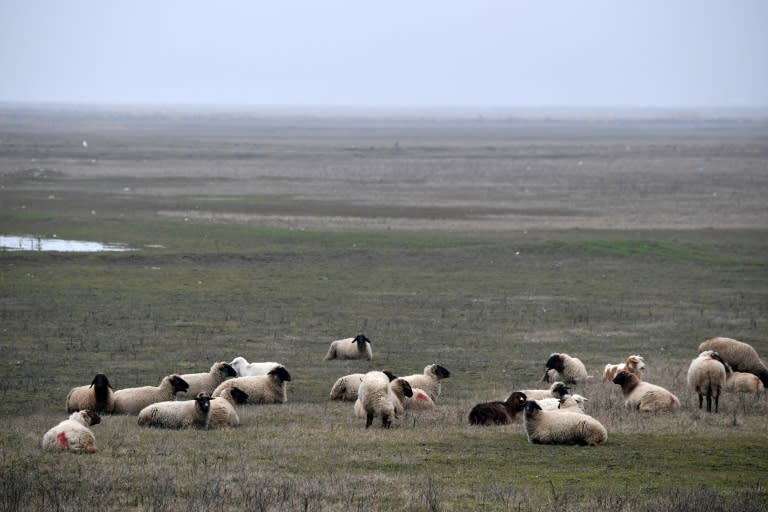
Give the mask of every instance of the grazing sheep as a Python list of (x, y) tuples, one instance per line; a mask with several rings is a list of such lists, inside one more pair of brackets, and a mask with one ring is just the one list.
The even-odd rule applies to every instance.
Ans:
[(665, 410), (672, 411), (679, 409), (680, 403), (677, 397), (667, 390), (661, 387), (647, 382), (641, 381), (637, 374), (626, 370), (622, 370), (614, 378), (613, 382), (621, 387), (625, 402), (626, 407), (646, 412), (661, 411)]
[(217, 400), (210, 402), (210, 409), (208, 417), (208, 429), (232, 427), (239, 425), (239, 416), (235, 409), (235, 405), (247, 403), (248, 395), (237, 387), (233, 387), (225, 389)]
[(638, 372), (645, 369), (646, 367), (643, 357), (638, 355), (630, 355), (624, 363), (614, 364), (606, 364), (603, 371), (602, 380), (610, 383), (618, 372), (622, 370), (627, 369), (631, 371)]
[(470, 411), (468, 418), (471, 425), (497, 425), (510, 424), (515, 422), (517, 414), (526, 408), (527, 399), (525, 394), (515, 391), (504, 401), (494, 401), (476, 404)]
[(66, 398), (66, 412), (70, 413), (82, 410), (111, 413), (114, 408), (114, 400), (113, 391), (108, 379), (104, 374), (96, 374), (89, 386), (80, 386), (71, 389)]
[(373, 360), (371, 341), (365, 335), (360, 334), (353, 338), (347, 338), (333, 341), (330, 346), (324, 358), (325, 361), (336, 359), (364, 359)]
[(707, 412), (712, 412), (712, 401), (714, 398), (715, 412), (718, 413), (719, 398), (720, 394), (726, 383), (726, 369), (725, 364), (717, 352), (711, 350), (707, 350), (702, 352), (695, 358), (691, 362), (687, 374), (687, 382), (689, 387), (694, 389), (698, 395), (699, 401), (699, 408), (703, 408), (703, 399), (706, 395), (707, 405)]
[(598, 420), (584, 413), (567, 411), (545, 411), (534, 401), (528, 401), (525, 408), (524, 425), (529, 442), (535, 444), (574, 444), (595, 446), (607, 442), (607, 430)]
[(204, 373), (184, 374), (179, 376), (187, 382), (188, 388), (183, 395), (179, 395), (177, 398), (186, 400), (189, 397), (195, 397), (201, 393), (211, 394), (219, 384), (228, 379), (237, 376), (237, 372), (229, 363), (223, 362), (215, 362), (208, 373)]
[(212, 398), (206, 393), (199, 393), (193, 400), (173, 401), (163, 401), (152, 404), (144, 408), (139, 412), (137, 421), (139, 426), (171, 429), (194, 428), (203, 429), (207, 427), (209, 413)]
[(707, 340), (701, 343), (698, 349), (700, 353), (706, 350), (713, 350), (717, 352), (723, 360), (731, 366), (734, 371), (747, 372), (758, 376), (762, 382), (764, 386), (768, 386), (768, 366), (762, 361), (754, 348), (749, 344), (729, 338), (721, 337), (716, 337)]
[(340, 377), (334, 384), (330, 392), (330, 399), (334, 400), (353, 401), (357, 399), (359, 386), (365, 374), (361, 373), (354, 373)]
[(226, 380), (215, 389), (212, 395), (214, 397), (222, 396), (226, 390), (234, 387), (238, 388), (248, 395), (246, 402), (248, 404), (283, 403), (287, 402), (287, 389), (286, 382), (290, 381), (291, 377), (287, 370), (281, 365), (269, 371), (267, 375), (238, 377), (233, 379)]
[(584, 365), (578, 358), (572, 357), (564, 353), (552, 353), (545, 364), (545, 373), (542, 381), (549, 382), (562, 381), (567, 384), (575, 384), (583, 382), (589, 378), (587, 371)]
[(403, 404), (406, 410), (427, 410), (434, 409), (435, 406), (433, 401), (427, 393), (423, 389), (411, 386), (413, 395), (406, 398)]
[(416, 387), (422, 389), (433, 401), (437, 399), (441, 391), (441, 380), (450, 377), (450, 371), (438, 364), (430, 364), (425, 367), (422, 374), (414, 374), (402, 378), (408, 381), (412, 388)]
[(571, 392), (569, 388), (562, 382), (559, 381), (552, 384), (549, 389), (543, 390), (538, 389), (534, 390), (521, 390), (521, 392), (525, 394), (527, 400), (539, 400), (553, 397), (559, 399)]
[(731, 392), (758, 394), (764, 391), (764, 386), (761, 380), (754, 374), (746, 372), (741, 372), (727, 371), (725, 390)]
[(43, 450), (50, 451), (68, 451), (76, 453), (94, 453), (98, 451), (95, 441), (95, 436), (88, 427), (100, 423), (100, 416), (96, 412), (85, 410), (80, 410), (71, 414), (68, 418), (46, 432), (43, 437), (41, 444)]
[(390, 381), (390, 377), (386, 373), (379, 371), (372, 371), (366, 373), (359, 388), (357, 400), (354, 407), (355, 415), (366, 417), (366, 428), (370, 427), (373, 421), (374, 417), (381, 417), (383, 428), (389, 428), (396, 413), (394, 398)]
[(584, 412), (584, 402), (588, 400), (586, 397), (578, 394), (567, 394), (560, 398), (555, 398), (553, 397), (536, 400), (536, 401), (542, 410), (569, 410), (577, 412)]
[(266, 375), (269, 371), (278, 366), (283, 366), (277, 362), (257, 362), (249, 363), (243, 356), (237, 356), (229, 363), (234, 369), (239, 377), (247, 376)]
[(409, 383), (404, 379), (400, 378), (391, 379), (390, 385), (392, 392), (392, 397), (395, 408), (395, 416), (398, 417), (402, 415), (407, 407), (405, 405), (407, 399), (413, 397), (413, 391)]
[(119, 414), (127, 414), (136, 415), (144, 408), (153, 403), (164, 401), (172, 400), (177, 393), (188, 390), (188, 384), (179, 376), (174, 374), (164, 377), (158, 386), (147, 386), (121, 389), (114, 392), (114, 407), (113, 412)]

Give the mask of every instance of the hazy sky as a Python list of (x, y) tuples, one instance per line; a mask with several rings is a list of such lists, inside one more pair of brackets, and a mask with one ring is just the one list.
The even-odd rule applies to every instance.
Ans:
[(451, 1), (389, 0), (380, 2), (321, 0), (239, 1), (97, 0), (0, 0), (0, 101), (239, 105), (455, 106), (558, 107), (768, 107), (768, 0), (607, 0)]

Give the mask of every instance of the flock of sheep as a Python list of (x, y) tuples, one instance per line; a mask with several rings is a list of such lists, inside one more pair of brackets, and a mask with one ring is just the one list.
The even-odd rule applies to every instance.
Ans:
[[(229, 362), (215, 362), (209, 372), (166, 376), (159, 385), (113, 390), (106, 375), (97, 374), (90, 384), (73, 388), (66, 397), (66, 409), (71, 416), (46, 432), (41, 441), (44, 450), (89, 453), (98, 451), (93, 433), (89, 427), (100, 422), (100, 413), (137, 415), (137, 424), (142, 427), (215, 429), (238, 426), (239, 422), (236, 406), (244, 404), (283, 403), (287, 401), (286, 383), (292, 379), (283, 364), (275, 362), (250, 363), (241, 356)], [(551, 354), (545, 365), (544, 381), (552, 384), (546, 389), (514, 390), (506, 400), (480, 403), (471, 408), (468, 418), (471, 425), (494, 425), (515, 423), (522, 412), (525, 431), (530, 443), (599, 445), (607, 441), (607, 431), (601, 423), (584, 411), (585, 397), (571, 392), (569, 385), (582, 383), (590, 378), (583, 363), (577, 358), (561, 353)], [(450, 376), (450, 371), (438, 364), (428, 364), (421, 374), (398, 377), (387, 370), (341, 376), (331, 387), (330, 399), (354, 401), (353, 411), (369, 428), (378, 417), (383, 427), (388, 427), (407, 410), (433, 409), (441, 390), (441, 380)], [(738, 392), (760, 393), (768, 382), (768, 368), (750, 345), (730, 338), (712, 338), (699, 345), (699, 355), (690, 364), (687, 376), (688, 386), (699, 395), (699, 409), (707, 399), (707, 411), (717, 410), (721, 391), (728, 389)], [(642, 380), (641, 373), (645, 366), (642, 356), (632, 355), (623, 363), (605, 366), (602, 380), (620, 385), (627, 407), (642, 411), (675, 411), (681, 406), (678, 398), (666, 389)], [(324, 359), (373, 359), (370, 339), (362, 335), (332, 342)]]

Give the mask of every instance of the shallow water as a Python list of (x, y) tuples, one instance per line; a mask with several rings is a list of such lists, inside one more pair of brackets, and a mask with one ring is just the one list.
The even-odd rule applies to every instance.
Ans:
[(23, 251), (78, 252), (130, 251), (132, 249), (123, 244), (104, 244), (97, 242), (74, 240), (66, 240), (54, 238), (43, 238), (31, 236), (0, 236), (0, 250)]

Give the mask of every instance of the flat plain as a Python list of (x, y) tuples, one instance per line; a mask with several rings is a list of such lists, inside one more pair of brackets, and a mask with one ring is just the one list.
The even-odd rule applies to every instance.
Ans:
[[(748, 342), (768, 361), (768, 123), (762, 118), (659, 115), (631, 117), (540, 117), (236, 111), (4, 107), (0, 111), (0, 234), (128, 244), (130, 251), (91, 254), (0, 250), (0, 510), (620, 510), (765, 510), (768, 504), (767, 398), (724, 394), (717, 414), (702, 412), (684, 376), (701, 340), (722, 335)], [(94, 455), (48, 454), (39, 449), (43, 433), (64, 418), (66, 392), (104, 372), (116, 388), (157, 384), (164, 375), (206, 371), (214, 361), (229, 361), (239, 354), (251, 361), (281, 361), (292, 375), (286, 404), (241, 407), (239, 427), (220, 431), (140, 430), (132, 416), (107, 416), (93, 429), (101, 451)], [(599, 447), (529, 445), (521, 425), (481, 428), (468, 425), (467, 412), (477, 402), (502, 399), (516, 389), (542, 387), (543, 364), (553, 351), (580, 357), (594, 378), (575, 390), (588, 397), (587, 410), (608, 428), (608, 443)], [(348, 373), (387, 368), (400, 375), (420, 372), (430, 362), (450, 369), (435, 411), (408, 414), (386, 430), (353, 417), (351, 404), (327, 398), (335, 378)], [(630, 354), (643, 354), (648, 365), (645, 379), (673, 390), (683, 405), (677, 414), (643, 414), (625, 409), (618, 386), (600, 381), (603, 365), (622, 361)], [(374, 361), (321, 361), (330, 341), (363, 332), (373, 341)]]

